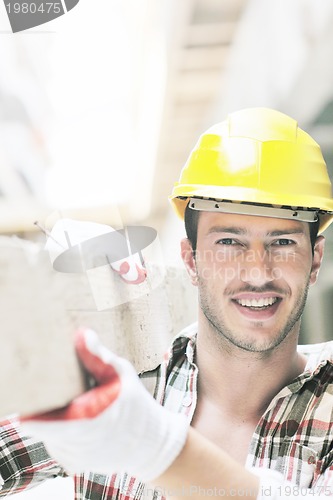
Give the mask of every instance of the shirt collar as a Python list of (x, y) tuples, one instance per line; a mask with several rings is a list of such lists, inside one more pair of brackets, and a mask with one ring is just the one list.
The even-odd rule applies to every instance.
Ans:
[(182, 330), (173, 340), (169, 353), (169, 357), (171, 364), (173, 359), (177, 358), (181, 354), (185, 354), (187, 359), (190, 364), (194, 363), (197, 334), (198, 327), (197, 322), (191, 324)]
[[(322, 367), (329, 363), (333, 364), (333, 341), (329, 341), (327, 342), (304, 345), (299, 345), (297, 349), (299, 352), (306, 356), (307, 362), (303, 373), (298, 376), (288, 387), (293, 393), (300, 388), (304, 383), (306, 381), (311, 379), (318, 374)], [(190, 365), (194, 363), (195, 352), (198, 326), (197, 322), (195, 322), (183, 329), (173, 340), (169, 354), (169, 360), (172, 365), (172, 359), (184, 353)]]

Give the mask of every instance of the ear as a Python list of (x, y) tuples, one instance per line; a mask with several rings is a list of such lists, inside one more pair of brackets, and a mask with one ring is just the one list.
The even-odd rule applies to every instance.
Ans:
[(322, 236), (318, 236), (315, 243), (312, 263), (310, 277), (310, 284), (313, 285), (317, 280), (324, 252), (325, 240), (326, 239)]
[(191, 280), (191, 283), (195, 286), (197, 286), (197, 274), (195, 258), (193, 254), (193, 251), (192, 246), (189, 240), (190, 239), (185, 238), (181, 240), (181, 256), (184, 263), (187, 271)]

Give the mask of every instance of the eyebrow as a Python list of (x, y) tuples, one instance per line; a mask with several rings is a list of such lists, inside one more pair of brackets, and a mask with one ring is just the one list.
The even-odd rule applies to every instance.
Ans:
[[(227, 226), (213, 226), (208, 230), (207, 235), (214, 233), (229, 233), (239, 235), (244, 235), (249, 234), (247, 230), (239, 227)], [(268, 236), (275, 237), (277, 236), (297, 234), (304, 234), (303, 228), (292, 228), (294, 229), (276, 230), (270, 231), (265, 234)]]
[(230, 226), (231, 227), (223, 226), (213, 226), (208, 230), (207, 234), (209, 234), (219, 232), (231, 233), (239, 235), (244, 235), (248, 232), (246, 230), (238, 227), (234, 227)]
[(301, 228), (297, 228), (293, 229), (283, 230), (278, 230), (272, 231), (267, 233), (268, 236), (278, 236), (285, 235), (300, 234), (304, 234), (304, 230)]

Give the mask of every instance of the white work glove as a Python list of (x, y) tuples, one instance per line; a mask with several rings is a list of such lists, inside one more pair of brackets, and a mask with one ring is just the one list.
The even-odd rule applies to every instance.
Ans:
[(80, 330), (76, 337), (76, 346), (79, 357), (87, 371), (95, 378), (98, 385), (75, 399), (65, 408), (36, 416), (21, 418), (23, 431), (27, 434), (43, 441), (51, 457), (55, 459), (70, 473), (80, 473), (89, 471), (94, 473), (111, 474), (117, 472), (127, 472), (144, 481), (155, 479), (168, 468), (180, 452), (186, 441), (189, 424), (186, 418), (182, 415), (170, 412), (157, 403), (140, 381), (133, 367), (128, 361), (117, 356), (101, 345), (95, 333), (90, 330)]

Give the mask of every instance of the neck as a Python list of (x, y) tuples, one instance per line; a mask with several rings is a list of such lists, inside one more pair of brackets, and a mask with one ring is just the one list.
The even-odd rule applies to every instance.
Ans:
[(196, 360), (199, 370), (199, 398), (207, 399), (212, 403), (224, 408), (227, 416), (245, 421), (258, 421), (272, 399), (283, 387), (287, 385), (305, 369), (306, 358), (297, 353), (297, 341), (300, 324), (295, 325), (294, 329), (279, 346), (265, 353), (249, 352), (235, 346), (225, 339), (201, 318), (199, 324), (196, 355)]

